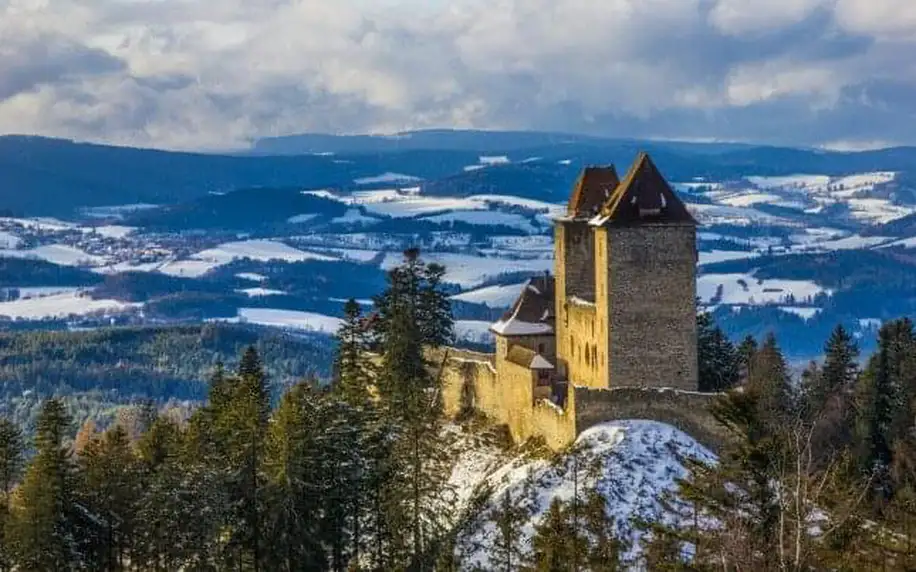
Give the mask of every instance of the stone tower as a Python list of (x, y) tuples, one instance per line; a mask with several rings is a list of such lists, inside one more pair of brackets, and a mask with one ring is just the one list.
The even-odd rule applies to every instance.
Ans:
[(573, 384), (598, 388), (633, 386), (697, 390), (697, 367), (695, 310), (696, 286), (696, 222), (649, 158), (643, 152), (621, 182), (613, 167), (586, 168), (577, 182), (569, 202), (566, 216), (557, 220), (555, 231), (555, 316), (557, 373)]

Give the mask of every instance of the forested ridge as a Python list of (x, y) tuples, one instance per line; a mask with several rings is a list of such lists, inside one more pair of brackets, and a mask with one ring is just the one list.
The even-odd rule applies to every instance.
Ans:
[(161, 405), (170, 402), (201, 402), (207, 398), (207, 379), (219, 361), (233, 368), (245, 348), (253, 345), (259, 353), (271, 382), (271, 390), (275, 397), (295, 381), (311, 376), (328, 378), (333, 355), (331, 341), (322, 336), (293, 335), (266, 329), (226, 324), (205, 324), (201, 325), (104, 328), (85, 331), (0, 332), (0, 411), (32, 431), (42, 399), (55, 396), (66, 402), (78, 423), (89, 416), (102, 420), (114, 416), (117, 407), (138, 401), (151, 400)]
[[(355, 300), (346, 304), (329, 384), (306, 377), (271, 400), (272, 375), (264, 365), (268, 344), (244, 348), (237, 363), (211, 367), (205, 404), (182, 416), (145, 402), (123, 410), (106, 428), (87, 421), (77, 431), (69, 408), (57, 397), (43, 401), (32, 440), (12, 420), (0, 420), (0, 570), (469, 570), (455, 541), (462, 528), (480, 522), (469, 517), (484, 506), (479, 494), (460, 512), (449, 478), (451, 463), (439, 393), (437, 363), (428, 363), (424, 349), (451, 344), (453, 320), (440, 265), (423, 263), (416, 251), (408, 251), (403, 264), (389, 271), (387, 288), (367, 315)], [(646, 532), (643, 549), (634, 553), (619, 536), (607, 509), (616, 499), (578, 488), (569, 500), (556, 500), (537, 522), (507, 494), (484, 516), (495, 524), (496, 538), (486, 568), (510, 571), (717, 570), (909, 570), (916, 566), (916, 544), (912, 535), (915, 495), (916, 330), (907, 318), (883, 325), (876, 352), (861, 369), (856, 340), (839, 326), (826, 342), (824, 363), (810, 364), (799, 384), (792, 380), (775, 336), (733, 345), (707, 314), (698, 315), (701, 391), (722, 392), (713, 414), (732, 437), (713, 465), (684, 458), (692, 472), (664, 502), (657, 518), (634, 523)], [(469, 412), (460, 422), (470, 432), (482, 423)], [(521, 529), (534, 525), (528, 542)]]

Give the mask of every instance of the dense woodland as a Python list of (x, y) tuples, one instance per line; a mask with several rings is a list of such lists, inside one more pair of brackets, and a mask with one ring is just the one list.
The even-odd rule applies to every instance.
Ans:
[[(146, 403), (125, 409), (104, 429), (89, 421), (76, 431), (71, 413), (59, 398), (44, 400), (32, 440), (10, 419), (0, 422), (0, 570), (457, 570), (463, 565), (454, 538), (473, 519), (454, 513), (436, 364), (428, 362), (424, 349), (452, 343), (452, 316), (439, 265), (425, 263), (411, 250), (402, 265), (389, 272), (387, 287), (368, 315), (353, 301), (346, 304), (330, 385), (306, 378), (272, 399), (272, 386), (258, 348), (245, 349), (237, 365), (213, 367), (205, 404), (184, 417)], [(489, 560), (497, 570), (611, 572), (639, 564), (653, 570), (908, 570), (916, 566), (916, 543), (912, 533), (916, 506), (916, 423), (916, 330), (906, 318), (882, 326), (877, 351), (860, 370), (856, 342), (841, 326), (826, 341), (824, 363), (811, 364), (798, 384), (793, 382), (774, 336), (733, 345), (707, 314), (698, 315), (701, 391), (723, 392), (713, 412), (732, 437), (715, 466), (684, 459), (693, 472), (663, 504), (664, 512), (656, 521), (635, 523), (648, 533), (637, 562), (623, 562), (626, 547), (605, 507), (615, 501), (586, 490), (552, 506), (536, 524), (530, 545), (523, 545), (521, 528), (532, 519), (511, 497), (501, 498), (490, 515), (498, 535)]]
[(48, 331), (0, 333), (0, 413), (18, 423), (29, 433), (33, 432), (43, 398), (59, 396), (79, 423), (89, 417), (103, 423), (117, 414), (117, 407), (150, 400), (160, 406), (176, 407), (197, 404), (207, 399), (208, 389), (206, 381), (218, 362), (234, 368), (246, 346), (255, 346), (270, 380), (270, 388), (275, 401), (294, 380), (310, 377), (328, 378), (333, 358), (332, 341), (321, 335), (294, 335), (239, 325), (207, 324), (189, 326), (106, 328), (80, 332)]

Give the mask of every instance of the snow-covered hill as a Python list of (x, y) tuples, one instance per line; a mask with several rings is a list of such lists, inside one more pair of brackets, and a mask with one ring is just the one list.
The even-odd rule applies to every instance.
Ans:
[(451, 483), (457, 487), (459, 501), (467, 507), (474, 495), (487, 495), (482, 508), (468, 520), (458, 538), (456, 553), (463, 570), (492, 569), (489, 558), (497, 534), (491, 514), (506, 491), (516, 504), (525, 507), (531, 516), (522, 529), (522, 551), (529, 552), (534, 528), (546, 512), (553, 499), (570, 500), (576, 492), (575, 483), (581, 496), (595, 489), (605, 498), (607, 514), (614, 517), (619, 535), (630, 541), (632, 547), (624, 557), (631, 561), (640, 554), (642, 533), (632, 523), (634, 518), (654, 519), (663, 518), (660, 499), (663, 494), (676, 488), (676, 480), (687, 475), (681, 459), (693, 458), (712, 463), (716, 457), (690, 436), (668, 425), (648, 420), (631, 420), (605, 423), (582, 432), (571, 452), (549, 460), (529, 452), (512, 458), (495, 448), (477, 447), (467, 450), (460, 456), (452, 474)]

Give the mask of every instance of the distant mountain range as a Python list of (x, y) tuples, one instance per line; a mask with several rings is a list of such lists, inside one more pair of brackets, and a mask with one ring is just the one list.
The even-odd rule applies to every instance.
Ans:
[[(356, 187), (355, 180), (392, 172), (417, 178), (428, 194), (464, 195), (495, 191), (546, 200), (562, 200), (582, 166), (592, 164), (628, 165), (639, 150), (647, 150), (671, 180), (727, 180), (740, 177), (816, 173), (835, 176), (870, 171), (899, 171), (907, 178), (916, 172), (916, 148), (897, 148), (851, 153), (732, 144), (626, 140), (537, 132), (434, 131), (406, 132), (395, 136), (369, 136), (303, 135), (259, 140), (246, 154), (220, 155), (117, 147), (30, 136), (0, 136), (0, 210), (20, 215), (67, 215), (82, 207), (147, 203), (161, 204), (190, 200), (210, 193), (261, 187), (332, 188), (345, 191)], [(494, 168), (478, 169), (482, 162), (503, 157), (506, 164), (490, 164)]]

